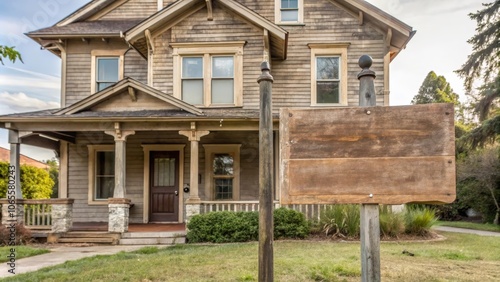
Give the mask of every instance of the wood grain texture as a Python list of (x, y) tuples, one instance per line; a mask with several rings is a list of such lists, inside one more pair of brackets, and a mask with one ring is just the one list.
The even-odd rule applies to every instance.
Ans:
[(449, 104), (392, 107), (377, 107), (311, 110), (282, 109), (280, 130), (281, 142), (281, 204), (344, 203), (365, 203), (398, 204), (413, 202), (438, 202), (449, 203), (456, 199), (453, 106)]

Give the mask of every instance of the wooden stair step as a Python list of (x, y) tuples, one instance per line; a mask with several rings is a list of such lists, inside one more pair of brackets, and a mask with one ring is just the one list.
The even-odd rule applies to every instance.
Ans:
[(75, 238), (69, 238), (65, 237), (67, 238), (60, 238), (58, 239), (58, 243), (99, 243), (112, 244), (116, 244), (118, 240), (117, 240), (113, 238), (85, 238), (81, 237)]
[(61, 238), (116, 238), (116, 239), (120, 238), (120, 234), (118, 233), (98, 232), (76, 232), (72, 231), (66, 233), (61, 236)]

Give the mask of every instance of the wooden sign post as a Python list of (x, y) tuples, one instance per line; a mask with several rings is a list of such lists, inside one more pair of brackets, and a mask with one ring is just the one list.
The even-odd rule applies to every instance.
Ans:
[[(363, 281), (380, 281), (379, 232), (378, 204), (402, 204), (414, 202), (425, 203), (450, 203), (454, 201), (456, 193), (455, 176), (455, 158), (454, 109), (452, 104), (430, 104), (410, 106), (301, 109), (280, 109), (280, 174), (281, 204), (362, 204), (361, 213), (362, 275)], [(375, 99), (373, 80), (375, 74), (368, 69), (371, 64), (370, 59), (362, 59), (359, 65), (365, 69), (360, 73), (360, 100), (365, 99), (368, 104), (359, 104), (363, 106), (373, 105)]]
[(266, 61), (261, 64), (262, 75), (257, 79), (260, 86), (260, 108), (259, 131), (259, 269), (258, 274), (260, 282), (272, 282), (274, 278), (273, 241), (274, 226), (273, 221), (273, 131), (272, 106), (272, 88), (273, 78), (270, 73), (270, 64)]

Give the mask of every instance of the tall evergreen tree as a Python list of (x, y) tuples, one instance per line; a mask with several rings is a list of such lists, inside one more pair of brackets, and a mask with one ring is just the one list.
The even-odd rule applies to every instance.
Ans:
[(475, 109), (480, 118), (481, 124), (461, 139), (462, 143), (470, 144), (472, 148), (480, 147), (489, 142), (493, 142), (497, 141), (500, 134), (500, 111), (498, 108), (498, 101), (500, 96), (500, 0), (496, 0), (488, 4), (483, 4), (484, 8), (474, 13), (469, 14), (470, 18), (477, 22), (476, 35), (467, 41), (472, 45), (473, 51), (464, 64), (461, 69), (456, 72), (465, 79), (465, 86), (467, 90), (471, 91), (475, 82), (483, 81), (483, 85), (479, 89), (480, 98)]
[(455, 105), (460, 105), (458, 94), (454, 93), (450, 85), (446, 80), (445, 76), (438, 76), (434, 71), (430, 71), (424, 80), (422, 84), (419, 89), (418, 94), (414, 96), (411, 102), (413, 104), (445, 103), (452, 103)]

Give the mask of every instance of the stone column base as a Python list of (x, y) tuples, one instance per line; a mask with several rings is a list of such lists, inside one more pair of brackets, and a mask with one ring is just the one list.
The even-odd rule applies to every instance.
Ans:
[(189, 222), (189, 221), (192, 217), (201, 213), (201, 205), (199, 204), (186, 204), (186, 223)]
[(74, 199), (51, 199), (52, 207), (51, 215), (52, 217), (52, 227), (51, 231), (54, 233), (63, 233), (67, 232), (71, 229), (72, 225), (72, 210)]
[(1, 221), (2, 225), (7, 226), (14, 222), (17, 224), (24, 224), (24, 204), (23, 199), (19, 199), (13, 204), (8, 202), (10, 201), (6, 199), (2, 199), (1, 198), (0, 203), (2, 206), (2, 217)]
[(108, 231), (111, 232), (123, 233), (128, 231), (129, 219), (129, 212), (130, 204), (131, 200), (122, 198), (110, 198), (108, 200), (109, 214)]

